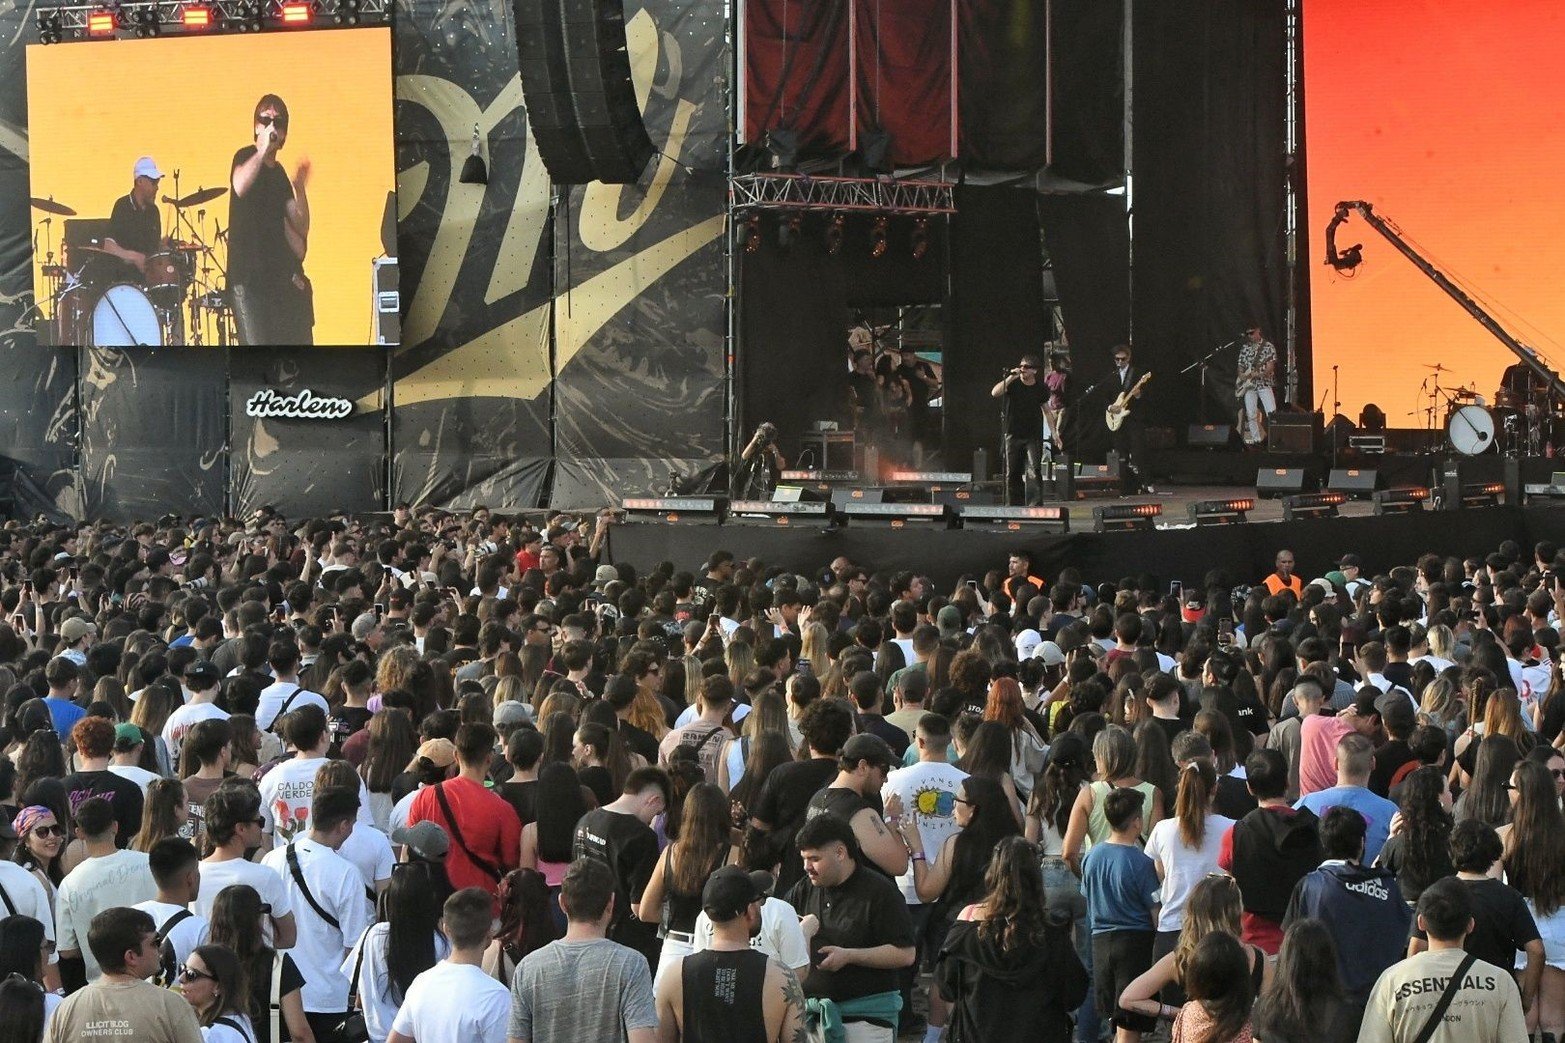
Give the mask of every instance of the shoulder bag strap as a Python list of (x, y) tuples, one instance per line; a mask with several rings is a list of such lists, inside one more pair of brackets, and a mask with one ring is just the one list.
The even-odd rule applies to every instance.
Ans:
[(444, 782), (433, 787), (438, 802), (449, 825), (451, 837), (471, 862), (481, 870), (498, 881), (504, 876), (493, 864), (478, 856), (468, 847), (461, 833), (453, 811), (443, 790)]
[(369, 944), (368, 935), (374, 923), (366, 927), (360, 937), (353, 972), (349, 983), (350, 987), (348, 1011), (349, 1015), (362, 1011), (362, 1005), (359, 985), (360, 977), (366, 949)]
[(160, 946), (169, 936), (176, 926), (195, 914), (187, 908), (181, 908), (176, 913), (172, 914), (155, 936), (157, 942)]
[(341, 928), (340, 922), (323, 908), (312, 894), (305, 880), (295, 848), (295, 844), (291, 843), (285, 847), (285, 855), (291, 875), (309, 905), (322, 920), (340, 932)]
[(0, 885), (0, 902), (2, 900), (7, 911), (8, 915), (16, 915), (17, 910), (11, 898), (2, 885)]
[(214, 1024), (222, 1024), (232, 1029), (244, 1039), (253, 1043), (251, 1035), (246, 1031), (241, 1023), (228, 1015), (218, 1017), (214, 1020)]
[(282, 951), (274, 951), (272, 963), (269, 1006), (270, 1026), (270, 1041), (274, 1043), (282, 1039), (281, 1031), (282, 1015), (280, 1003), (281, 997), (281, 976), (285, 955)]
[(1463, 980), (1467, 972), (1476, 961), (1476, 957), (1469, 953), (1462, 960), (1449, 980), (1441, 998), (1418, 1034), (1412, 1043), (1428, 1043), (1437, 1029), (1443, 1022), (1444, 1017), (1457, 992), (1461, 989)]
[(296, 685), (294, 689), (284, 701), (274, 717), (269, 730), (275, 731), (277, 724), (288, 712), (294, 701), (303, 690), (301, 685)]

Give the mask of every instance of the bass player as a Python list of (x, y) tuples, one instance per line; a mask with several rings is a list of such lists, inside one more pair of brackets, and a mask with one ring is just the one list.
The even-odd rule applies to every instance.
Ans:
[(1122, 491), (1128, 496), (1140, 492), (1154, 492), (1145, 464), (1145, 447), (1144, 426), (1140, 413), (1139, 395), (1142, 387), (1150, 376), (1133, 365), (1130, 345), (1118, 345), (1113, 351), (1115, 370), (1107, 382), (1117, 397), (1109, 407), (1108, 417), (1118, 417), (1117, 428), (1110, 418), (1112, 445), (1119, 460)]

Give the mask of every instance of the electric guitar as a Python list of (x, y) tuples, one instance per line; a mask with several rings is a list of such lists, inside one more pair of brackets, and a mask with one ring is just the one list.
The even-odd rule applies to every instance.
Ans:
[(1129, 412), (1130, 402), (1139, 397), (1142, 390), (1151, 377), (1151, 373), (1147, 372), (1142, 375), (1132, 387), (1115, 398), (1105, 411), (1105, 421), (1110, 432), (1119, 430)]

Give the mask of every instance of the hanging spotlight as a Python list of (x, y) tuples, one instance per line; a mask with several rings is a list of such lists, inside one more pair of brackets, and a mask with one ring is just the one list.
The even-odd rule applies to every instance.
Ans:
[(912, 236), (912, 256), (915, 261), (922, 260), (927, 253), (929, 248), (928, 235), (928, 217), (920, 217), (916, 219)]
[(871, 258), (879, 258), (884, 256), (888, 248), (887, 235), (889, 222), (887, 217), (883, 215), (875, 219), (871, 235)]
[(40, 9), (36, 13), (36, 19), (39, 42), (46, 45), (60, 42), (63, 36), (63, 26), (61, 17), (58, 11), (45, 11)]
[(803, 217), (802, 212), (794, 211), (778, 223), (778, 246), (783, 249), (789, 249), (798, 238), (801, 230)]
[(744, 249), (746, 253), (753, 254), (759, 251), (761, 244), (761, 219), (759, 213), (753, 213), (745, 220), (745, 233)]
[(139, 39), (144, 39), (158, 36), (160, 32), (159, 16), (155, 6), (148, 6), (137, 9), (132, 16), (134, 36)]
[(334, 22), (339, 25), (357, 25), (360, 21), (360, 0), (336, 0), (333, 9)]
[[(469, 155), (465, 160), (459, 176), (459, 183), (470, 184), (487, 185), (487, 167), (482, 155), (482, 146), (479, 127), (475, 122)], [(342, 3), (338, 3), (339, 18), (342, 7)], [(357, 13), (353, 17), (357, 20)]]
[(834, 256), (840, 253), (844, 239), (846, 215), (842, 211), (834, 212), (827, 226), (826, 239), (826, 248), (828, 255)]

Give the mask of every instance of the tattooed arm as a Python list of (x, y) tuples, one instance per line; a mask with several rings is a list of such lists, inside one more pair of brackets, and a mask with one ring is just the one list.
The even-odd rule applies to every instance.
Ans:
[(769, 1037), (779, 1043), (807, 1043), (808, 1039), (805, 1016), (805, 999), (802, 988), (794, 971), (773, 958), (768, 965), (765, 994), (766, 1020)]

